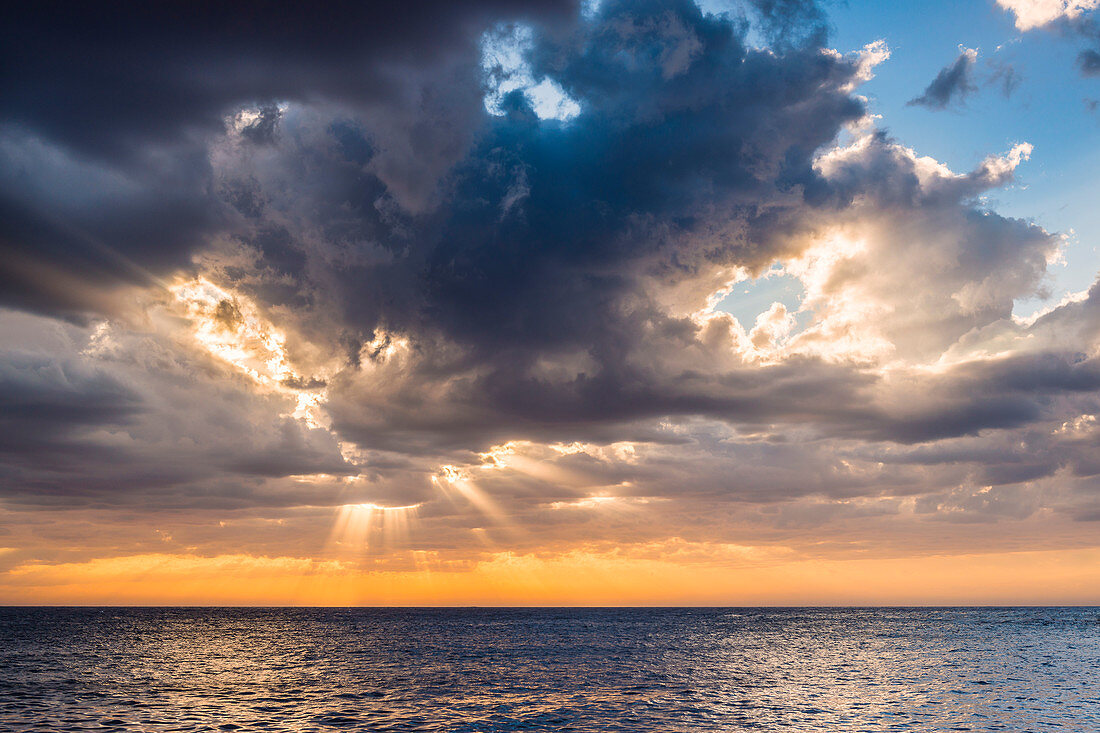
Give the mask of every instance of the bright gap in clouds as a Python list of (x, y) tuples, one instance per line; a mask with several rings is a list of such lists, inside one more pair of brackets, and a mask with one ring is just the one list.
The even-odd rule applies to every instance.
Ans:
[(539, 118), (566, 121), (581, 113), (580, 107), (556, 82), (549, 78), (535, 79), (525, 56), (531, 49), (534, 34), (529, 26), (518, 24), (502, 24), (486, 32), (481, 39), (481, 63), (486, 87), (485, 100), (486, 110), (497, 117), (505, 114), (501, 104), (508, 93), (518, 90), (522, 91)]
[(343, 505), (337, 508), (337, 516), (330, 534), (327, 547), (340, 553), (349, 552), (354, 553), (372, 549), (397, 547), (403, 549), (410, 536), (410, 529), (417, 523), (420, 504), (390, 507), (369, 503)]
[(321, 427), (324, 422), (321, 409), (327, 398), (323, 380), (302, 377), (291, 365), (285, 344), (287, 336), (264, 319), (254, 304), (244, 297), (223, 289), (204, 279), (180, 282), (169, 288), (178, 306), (190, 322), (191, 335), (204, 351), (229, 364), (264, 388), (293, 398), (296, 404), (290, 416), (303, 422), (311, 428)]
[(801, 281), (777, 266), (757, 278), (739, 282), (730, 287), (729, 292), (714, 304), (714, 310), (728, 313), (733, 316), (747, 329), (751, 329), (759, 316), (767, 311), (775, 303), (781, 303), (789, 313), (795, 314), (798, 330), (805, 326), (811, 315), (807, 312), (800, 312), (801, 303), (805, 295), (805, 290)]

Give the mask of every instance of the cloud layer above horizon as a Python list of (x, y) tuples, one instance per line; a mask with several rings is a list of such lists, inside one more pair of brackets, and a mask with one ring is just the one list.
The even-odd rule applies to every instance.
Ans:
[[(482, 3), (336, 4), (330, 13), (271, 11), (266, 5), (130, 6), (113, 15), (74, 4), (63, 23), (46, 7), (15, 9), (3, 32), (0, 111), (0, 546), (6, 568), (153, 553), (351, 559), (390, 569), (476, 562), (494, 552), (565, 554), (579, 547), (708, 565), (735, 557), (898, 557), (946, 552), (1063, 549), (1093, 545), (1100, 514), (1100, 287), (1069, 296), (1027, 319), (1012, 315), (1017, 300), (1048, 296), (1048, 268), (1061, 257), (1065, 236), (996, 212), (988, 197), (1010, 185), (1033, 151), (1025, 140), (993, 152), (971, 171), (956, 171), (893, 138), (859, 89), (891, 55), (885, 43), (833, 50), (826, 15), (814, 2), (753, 0), (714, 15), (685, 0)], [(977, 51), (966, 48), (913, 102), (940, 110), (966, 92)], [(726, 306), (741, 292), (780, 279), (797, 284), (797, 304), (775, 302), (744, 323)], [(1061, 14), (1003, 0), (1023, 31), (1061, 21), (1087, 32), (1092, 5), (1063, 3)]]

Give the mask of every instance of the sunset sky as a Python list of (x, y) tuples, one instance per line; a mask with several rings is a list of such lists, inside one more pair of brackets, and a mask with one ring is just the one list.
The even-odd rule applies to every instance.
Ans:
[(0, 44), (0, 604), (807, 604), (1100, 603), (1100, 26), (1100, 0), (977, 0), (923, 3), (685, 0), (480, 0), (473, 2), (338, 3), (327, 9), (266, 3), (27, 4), (5, 8)]

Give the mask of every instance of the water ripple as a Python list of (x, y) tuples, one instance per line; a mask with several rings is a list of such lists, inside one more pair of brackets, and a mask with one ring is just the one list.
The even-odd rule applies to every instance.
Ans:
[(916, 609), (71, 609), (0, 608), (0, 731), (467, 731), (821, 731), (1093, 731), (1100, 730), (1100, 610), (1094, 608)]

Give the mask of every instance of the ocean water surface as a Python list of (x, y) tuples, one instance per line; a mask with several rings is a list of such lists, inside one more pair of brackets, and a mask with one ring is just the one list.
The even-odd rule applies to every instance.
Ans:
[(5, 608), (0, 609), (0, 731), (318, 731), (341, 730), (428, 731), (999, 731), (1100, 731), (1100, 608), (792, 609), (261, 609)]

